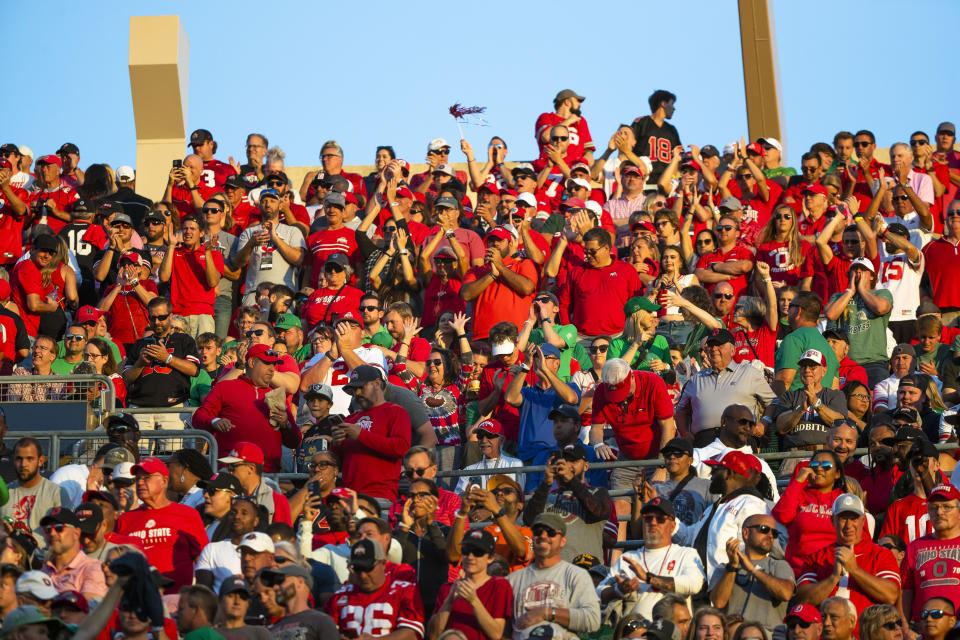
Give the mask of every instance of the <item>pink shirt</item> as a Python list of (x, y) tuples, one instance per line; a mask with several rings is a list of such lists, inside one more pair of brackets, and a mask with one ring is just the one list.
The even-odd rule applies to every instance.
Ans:
[(919, 173), (911, 169), (908, 174), (908, 181), (910, 186), (917, 195), (920, 200), (931, 206), (934, 202), (934, 192), (932, 180), (928, 174), (924, 173)]
[(58, 571), (55, 565), (48, 560), (44, 565), (41, 570), (50, 577), (56, 589), (61, 593), (68, 590), (74, 590), (86, 596), (103, 597), (106, 593), (107, 589), (100, 561), (86, 555), (82, 550), (64, 567), (63, 571)]

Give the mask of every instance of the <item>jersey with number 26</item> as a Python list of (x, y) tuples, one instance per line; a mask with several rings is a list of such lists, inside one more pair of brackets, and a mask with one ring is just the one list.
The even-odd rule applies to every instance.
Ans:
[(390, 581), (388, 579), (381, 588), (371, 593), (363, 593), (355, 584), (347, 583), (327, 602), (327, 613), (331, 615), (342, 634), (348, 637), (357, 637), (364, 633), (375, 637), (385, 636), (400, 628), (408, 628), (414, 631), (419, 639), (424, 637), (424, 611), (420, 595), (415, 583), (406, 581), (396, 580)]

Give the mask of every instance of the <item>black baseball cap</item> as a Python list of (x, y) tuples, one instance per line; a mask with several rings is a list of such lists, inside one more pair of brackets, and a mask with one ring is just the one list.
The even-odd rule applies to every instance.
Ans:
[(366, 538), (358, 541), (351, 546), (349, 560), (349, 565), (352, 569), (365, 572), (373, 569), (376, 565), (377, 561), (385, 559), (384, 552), (379, 542), (370, 538)]
[(691, 456), (693, 455), (693, 447), (691, 442), (687, 439), (678, 437), (667, 442), (661, 450), (661, 455), (670, 452), (676, 452)]
[(733, 335), (727, 329), (713, 329), (708, 334), (706, 338), (706, 344), (711, 345), (734, 344), (735, 342)]
[(37, 236), (34, 240), (34, 249), (38, 251), (44, 250), (53, 252), (57, 251), (59, 244), (56, 236), (46, 233), (44, 233)]
[(191, 135), (189, 143), (190, 146), (198, 145), (213, 140), (211, 132), (205, 129), (196, 129)]
[(79, 523), (78, 527), (82, 533), (92, 536), (96, 533), (97, 528), (104, 520), (102, 508), (97, 504), (93, 502), (83, 502), (75, 509), (75, 514)]
[(716, 147), (708, 144), (703, 146), (700, 151), (701, 157), (708, 157), (706, 158), (715, 157), (720, 157), (720, 154)]
[(576, 406), (571, 404), (563, 403), (553, 409), (548, 415), (548, 419), (553, 420), (559, 417), (564, 417), (579, 421), (580, 419), (580, 415)]
[(588, 456), (586, 448), (580, 443), (567, 445), (560, 450), (562, 456), (565, 460), (572, 461), (580, 460), (583, 461), (588, 461)]
[(229, 594), (239, 592), (243, 594), (249, 599), (252, 595), (252, 590), (243, 578), (239, 576), (232, 576), (225, 579), (221, 584), (218, 596), (222, 597)]
[(909, 374), (902, 376), (899, 381), (898, 388), (907, 386), (911, 386), (921, 390), (923, 390), (924, 386), (920, 377), (918, 374)]
[(658, 496), (652, 499), (643, 505), (641, 509), (641, 515), (650, 512), (656, 511), (669, 517), (675, 517), (675, 512), (671, 501), (667, 498)]
[(348, 383), (344, 387), (345, 392), (350, 396), (358, 388), (369, 382), (376, 380), (383, 380), (383, 376), (380, 369), (372, 365), (360, 365), (351, 372)]
[(224, 490), (229, 491), (236, 495), (242, 495), (246, 493), (239, 481), (233, 474), (226, 472), (220, 472), (212, 477), (208, 480), (201, 480), (196, 483), (203, 490), (208, 490), (212, 491), (219, 490)]
[(893, 420), (901, 420), (913, 424), (919, 424), (921, 419), (918, 411), (911, 407), (899, 407), (892, 412)]
[(120, 412), (107, 418), (105, 423), (105, 427), (108, 433), (112, 427), (117, 426), (124, 425), (133, 430), (140, 431), (139, 423), (133, 414), (122, 412)]
[(79, 155), (80, 151), (77, 145), (73, 143), (68, 142), (63, 144), (59, 148), (56, 153), (57, 155), (70, 154), (75, 154)]
[(246, 189), (246, 185), (241, 177), (235, 174), (232, 174), (226, 178), (223, 185), (225, 189), (229, 188), (234, 189)]
[(843, 330), (837, 329), (828, 329), (823, 332), (823, 337), (828, 340), (833, 339), (842, 341), (849, 344), (849, 338), (847, 332)]
[(6, 143), (1, 145), (0, 146), (0, 153), (6, 154), (13, 153), (20, 155), (19, 148), (16, 144), (12, 143)]
[(460, 544), (461, 549), (475, 549), (487, 554), (494, 555), (496, 542), (492, 534), (485, 529), (474, 529), (465, 534)]
[(57, 523), (80, 528), (80, 522), (75, 513), (69, 509), (62, 507), (54, 507), (48, 514), (41, 519), (40, 526), (44, 527), (50, 524), (57, 524)]
[(119, 511), (119, 503), (116, 497), (108, 491), (104, 490), (88, 490), (83, 493), (82, 498), (84, 503), (89, 503), (96, 500), (109, 503), (113, 508), (115, 510)]
[(939, 458), (939, 452), (933, 444), (927, 440), (917, 439), (912, 445), (906, 456), (907, 460), (917, 456), (925, 458)]

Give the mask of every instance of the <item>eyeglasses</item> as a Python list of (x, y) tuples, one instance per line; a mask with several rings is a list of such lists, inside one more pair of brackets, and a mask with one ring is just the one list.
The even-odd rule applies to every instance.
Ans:
[(83, 341), (85, 338), (85, 336), (81, 334), (68, 334), (65, 336), (65, 340), (70, 341), (78, 340), (79, 341)]
[(566, 141), (569, 139), (569, 136), (551, 136), (550, 138), (551, 142)]
[(443, 365), (443, 360), (439, 358), (435, 358), (437, 359), (430, 359), (426, 360), (426, 364), (430, 365), (441, 366)]
[(712, 239), (706, 239), (698, 240), (694, 243), (698, 246), (701, 246), (712, 245), (713, 243)]
[(736, 228), (734, 225), (728, 225), (730, 224), (726, 225), (720, 225), (716, 226), (717, 230), (728, 231), (732, 230)]
[(283, 565), (284, 564), (293, 562), (293, 560), (284, 556), (275, 556), (274, 558), (274, 562), (279, 565)]
[(732, 294), (726, 293), (728, 294), (720, 293), (714, 293), (713, 295), (714, 299), (721, 299), (730, 300), (734, 298), (734, 294)]
[(272, 187), (277, 186), (282, 186), (286, 183), (280, 180), (271, 180), (266, 182), (267, 185)]
[(146, 221), (146, 224), (152, 226), (161, 226), (165, 224), (165, 222), (161, 220), (151, 219)]
[(423, 477), (430, 467), (420, 468), (421, 469), (415, 468), (407, 469), (403, 472), (406, 477)]
[(920, 619), (934, 618), (932, 619), (938, 620), (946, 616), (954, 616), (954, 613), (950, 613), (941, 609), (923, 609), (920, 614)]
[(47, 525), (43, 527), (44, 532), (49, 533), (53, 531), (58, 533), (62, 533), (67, 526), (70, 526), (63, 523), (55, 523), (53, 524)]
[(166, 313), (168, 314), (154, 315), (149, 316), (149, 320), (152, 322), (163, 321), (167, 320), (171, 315), (171, 313)]
[(609, 350), (609, 345), (594, 345), (589, 347), (589, 352), (592, 354), (605, 353)]
[(461, 548), (461, 552), (463, 556), (471, 556), (476, 558), (480, 558), (486, 556), (488, 552), (470, 547), (466, 548)]
[(408, 496), (412, 499), (423, 499), (428, 497), (433, 494), (429, 491), (423, 491), (419, 492), (411, 492)]
[(336, 467), (335, 463), (328, 461), (323, 461), (319, 462), (311, 462), (306, 465), (309, 470), (317, 470), (329, 468)]
[(947, 211), (946, 216), (947, 217), (955, 217), (960, 216), (960, 210), (950, 210), (952, 211)]
[(763, 535), (768, 535), (773, 534), (774, 536), (778, 535), (776, 528), (768, 525), (751, 525), (744, 528), (752, 529), (757, 531)]
[(909, 197), (906, 195), (900, 195), (898, 196), (892, 196), (893, 200), (904, 201), (909, 200)]
[(870, 400), (870, 396), (866, 394), (860, 393), (855, 393), (850, 395), (850, 397), (855, 398), (862, 400)]
[(773, 217), (777, 220), (790, 220), (794, 217), (790, 214), (777, 214)]
[(902, 626), (902, 620), (898, 619), (899, 620), (894, 620), (888, 621), (882, 624), (881, 627), (887, 630), (893, 631)]
[(561, 533), (548, 527), (541, 525), (532, 528), (532, 531), (535, 537), (540, 537), (545, 536), (551, 538), (558, 536)]
[(245, 337), (249, 338), (253, 336), (261, 336), (265, 333), (265, 329), (253, 329), (245, 332)]
[(107, 429), (108, 436), (111, 435), (119, 435), (136, 430), (127, 425), (117, 425)]
[(202, 212), (206, 214), (215, 213), (219, 213), (223, 211), (223, 209), (222, 208), (210, 207), (206, 207), (202, 209)]
[(860, 142), (855, 141), (854, 146), (858, 148), (864, 148), (868, 147), (873, 143), (866, 141), (858, 141)]
[(105, 354), (95, 353), (86, 352), (83, 354), (85, 358), (92, 359), (98, 358), (105, 357)]
[(823, 471), (828, 471), (834, 468), (834, 462), (827, 460), (814, 460), (809, 463), (809, 467), (815, 470), (819, 468), (825, 470)]
[(374, 312), (379, 310), (379, 307), (375, 305), (367, 305), (365, 306), (361, 306), (359, 307), (360, 311), (365, 312)]

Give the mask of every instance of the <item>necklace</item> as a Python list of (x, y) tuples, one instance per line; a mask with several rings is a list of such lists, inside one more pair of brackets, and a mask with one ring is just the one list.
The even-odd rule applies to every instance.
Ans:
[[(672, 547), (672, 541), (666, 551), (663, 559), (657, 573), (655, 575), (659, 576), (662, 575), (662, 571), (665, 563), (669, 555), (669, 553)], [(642, 554), (644, 566), (648, 573), (649, 574), (649, 566), (647, 562), (646, 555), (646, 547), (643, 548)]]

